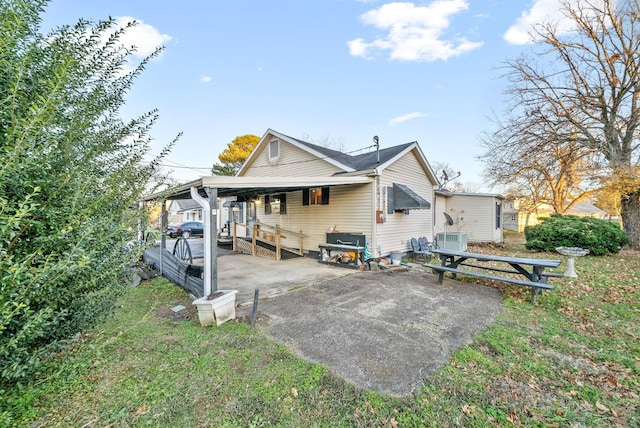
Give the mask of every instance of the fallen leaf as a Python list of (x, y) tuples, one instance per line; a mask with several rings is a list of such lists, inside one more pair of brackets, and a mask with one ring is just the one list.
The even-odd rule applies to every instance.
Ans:
[(295, 397), (299, 396), (298, 395), (298, 392), (296, 388), (294, 387), (292, 387), (291, 390), (292, 395)]
[(471, 414), (475, 411), (476, 407), (477, 406), (471, 405), (463, 405), (462, 408), (463, 413), (467, 414), (465, 415), (469, 415)]
[(600, 403), (599, 401), (596, 401), (596, 408), (604, 412), (608, 412), (609, 410), (610, 409)]

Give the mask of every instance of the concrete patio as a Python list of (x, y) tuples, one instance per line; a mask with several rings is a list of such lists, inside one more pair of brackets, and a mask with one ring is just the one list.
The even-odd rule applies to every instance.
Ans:
[(346, 380), (362, 388), (396, 396), (410, 395), (427, 376), (448, 362), (452, 353), (464, 345), (472, 342), (475, 335), (484, 329), (501, 310), (502, 300), (497, 289), (446, 279), (442, 285), (437, 285), (437, 276), (418, 265), (403, 271), (361, 271), (320, 264), (315, 259), (303, 258), (277, 262), (270, 260), (226, 251), (218, 257), (218, 289), (239, 289), (236, 314), (238, 318), (251, 316), (254, 289), (260, 289), (260, 301), (258, 307), (257, 327), (277, 341), (287, 346), (301, 358), (324, 365)]

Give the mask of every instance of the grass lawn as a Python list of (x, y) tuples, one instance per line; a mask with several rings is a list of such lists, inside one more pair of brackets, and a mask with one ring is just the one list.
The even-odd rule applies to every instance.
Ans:
[[(581, 277), (552, 280), (557, 289), (539, 296), (537, 307), (530, 303), (528, 291), (518, 286), (485, 283), (500, 288), (505, 298), (503, 313), (470, 345), (457, 351), (448, 365), (425, 380), (424, 386), (409, 398), (395, 398), (361, 390), (341, 380), (324, 367), (298, 359), (290, 351), (243, 322), (229, 322), (218, 328), (201, 328), (196, 318), (172, 319), (170, 307), (190, 301), (183, 291), (159, 278), (127, 291), (114, 317), (90, 331), (84, 332), (79, 340), (46, 362), (33, 385), (25, 387), (18, 400), (0, 404), (0, 422), (15, 418), (11, 423), (23, 426), (119, 427), (126, 426), (317, 427), (516, 426), (617, 426), (640, 427), (640, 254), (625, 252), (615, 256), (579, 258), (575, 266)], [(519, 243), (506, 248), (474, 247), (473, 251), (557, 259), (558, 254), (531, 254)]]

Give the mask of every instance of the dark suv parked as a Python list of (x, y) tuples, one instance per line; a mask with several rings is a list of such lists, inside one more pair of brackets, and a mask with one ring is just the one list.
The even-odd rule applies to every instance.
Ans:
[(184, 238), (188, 238), (192, 236), (203, 236), (204, 232), (204, 223), (195, 221), (181, 223), (177, 225), (169, 226), (167, 231), (167, 235), (172, 238), (180, 236)]

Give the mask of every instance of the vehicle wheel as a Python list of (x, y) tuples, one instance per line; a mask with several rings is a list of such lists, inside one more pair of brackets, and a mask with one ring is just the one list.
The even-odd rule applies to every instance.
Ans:
[(183, 231), (182, 234), (182, 238), (187, 239), (191, 236), (191, 232), (189, 231)]
[(174, 246), (173, 253), (174, 256), (185, 263), (192, 264), (193, 262), (191, 250), (188, 241), (185, 239), (181, 238), (176, 241)]

